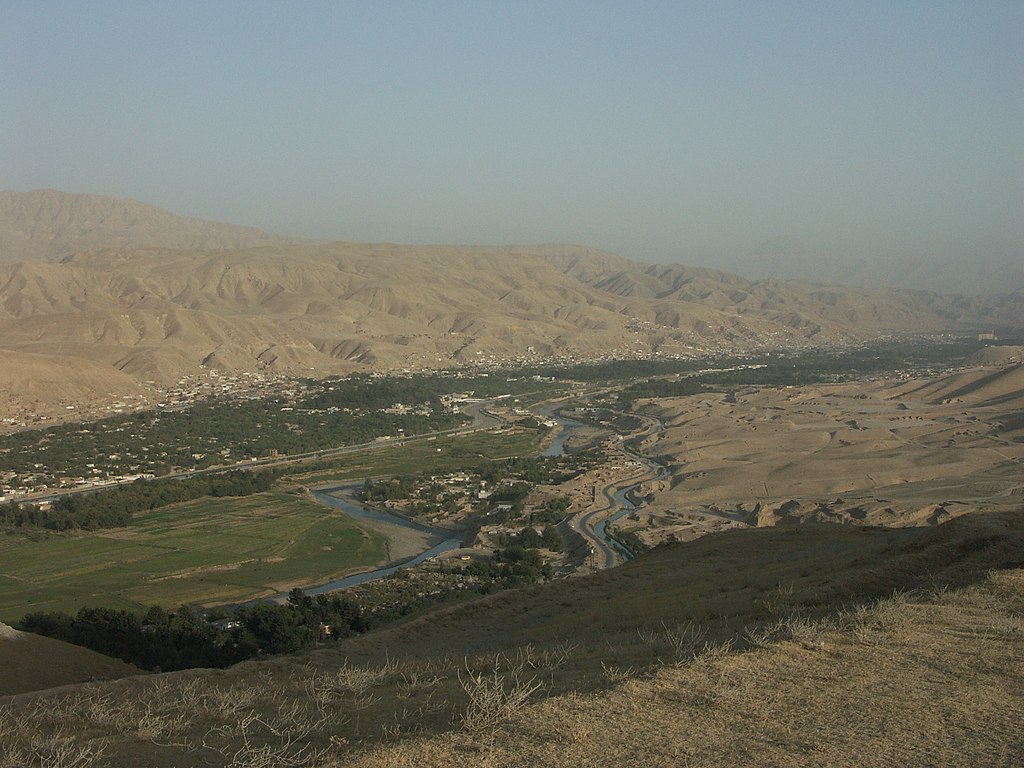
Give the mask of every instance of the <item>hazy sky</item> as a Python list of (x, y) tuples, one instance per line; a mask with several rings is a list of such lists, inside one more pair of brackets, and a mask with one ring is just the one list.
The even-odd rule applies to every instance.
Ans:
[(569, 241), (597, 246), (639, 259), (724, 265), (782, 235), (825, 257), (921, 255), (1024, 258), (1024, 2), (1007, 2), (514, 2), (142, 2), (0, 1), (0, 187), (25, 191), (41, 187), (135, 198), (180, 213), (292, 233), (355, 240), (492, 243)]

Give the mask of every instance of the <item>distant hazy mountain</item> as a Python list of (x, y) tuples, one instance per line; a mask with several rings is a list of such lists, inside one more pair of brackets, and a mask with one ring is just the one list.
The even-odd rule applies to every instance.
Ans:
[(270, 234), (258, 229), (180, 216), (137, 201), (89, 194), (71, 194), (49, 189), (28, 192), (0, 191), (0, 263), (25, 260), (56, 261), (72, 253), (102, 249), (164, 248), (214, 250), (262, 245), (281, 245), (300, 241)]
[(168, 380), (203, 366), (235, 371), (269, 367), (284, 371), (332, 373), (355, 368), (438, 367), (487, 361), (494, 362), (747, 350), (832, 343), (869, 337), (883, 331), (934, 331), (957, 327), (1009, 326), (1021, 320), (1021, 300), (995, 303), (910, 292), (840, 288), (780, 281), (753, 282), (714, 270), (642, 264), (581, 247), (559, 246), (525, 248), (429, 247), (337, 243), (206, 252), (158, 250), (81, 254), (57, 263), (24, 262), (0, 267), (0, 343), (8, 350), (39, 355), (73, 355), (105, 363), (142, 380)]
[[(5, 359), (4, 400), (34, 408), (57, 402), (132, 393), (132, 382), (170, 382), (202, 368), (236, 372), (263, 369), (306, 375), (327, 375), (355, 370), (430, 369), (481, 363), (502, 364), (750, 351), (832, 344), (870, 338), (880, 333), (1015, 328), (1024, 327), (1024, 291), (997, 299), (953, 297), (919, 291), (847, 288), (773, 280), (754, 281), (716, 270), (639, 263), (590, 248), (560, 245), (525, 247), (408, 246), (347, 243), (293, 243), (253, 230), (186, 219), (134, 202), (42, 192), (5, 196), (7, 236), (50, 260), (64, 250), (119, 241), (132, 244), (67, 255), (60, 262), (30, 261), (0, 265), (0, 352)], [(261, 245), (231, 248), (232, 239), (254, 238)], [(172, 249), (153, 245), (158, 238), (189, 245)]]
[(751, 279), (795, 279), (865, 287), (893, 287), (968, 295), (1005, 293), (1024, 288), (1024, 253), (998, 260), (978, 260), (968, 253), (957, 259), (898, 256), (891, 258), (850, 258), (844, 259), (826, 258), (815, 252), (797, 238), (777, 237), (765, 242), (758, 248), (743, 257), (726, 263), (725, 267)]

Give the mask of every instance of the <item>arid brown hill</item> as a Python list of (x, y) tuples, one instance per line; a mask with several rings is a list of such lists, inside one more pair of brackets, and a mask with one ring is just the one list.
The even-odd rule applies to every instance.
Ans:
[[(325, 375), (357, 370), (428, 369), (480, 363), (516, 363), (747, 351), (826, 344), (868, 338), (880, 333), (1024, 327), (1024, 294), (972, 299), (913, 291), (865, 290), (769, 280), (754, 282), (715, 270), (644, 264), (580, 246), (478, 247), (294, 242), (256, 230), (185, 218), (133, 201), (44, 190), (28, 193), (0, 192), (0, 348), (8, 381), (33, 382), (5, 398), (16, 412), (41, 412), (58, 404), (109, 401), (132, 396), (132, 383), (166, 383), (205, 369), (236, 372), (266, 369), (290, 374)], [(79, 372), (74, 381), (53, 387), (70, 370)]]
[(338, 243), (209, 252), (158, 250), (80, 254), (58, 263), (19, 263), (0, 267), (0, 347), (18, 352), (67, 356), (101, 362), (142, 380), (166, 381), (204, 367), (233, 371), (270, 367), (280, 371), (324, 374), (360, 368), (435, 368), (467, 363), (633, 356), (791, 347), (870, 337), (884, 331), (929, 331), (983, 324), (999, 311), (1020, 322), (1022, 302), (965, 300), (924, 293), (852, 290), (806, 284), (750, 281), (711, 270), (641, 264), (581, 247), (561, 246), (518, 248), (424, 247)]
[(136, 201), (89, 194), (71, 194), (51, 189), (42, 189), (29, 192), (0, 191), (0, 263), (27, 260), (55, 261), (73, 253), (108, 248), (131, 249), (152, 247), (215, 250), (266, 244), (285, 244), (296, 240), (267, 233), (258, 229), (185, 217)]

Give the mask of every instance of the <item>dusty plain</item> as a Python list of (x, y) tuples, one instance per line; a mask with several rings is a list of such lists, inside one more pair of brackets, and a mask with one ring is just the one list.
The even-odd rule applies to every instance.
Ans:
[(733, 398), (719, 393), (642, 403), (640, 411), (661, 421), (664, 430), (643, 440), (643, 452), (668, 464), (669, 475), (641, 486), (646, 504), (624, 521), (624, 527), (636, 529), (648, 543), (691, 539), (715, 530), (732, 527), (789, 525), (813, 521), (865, 525), (906, 526), (935, 524), (969, 512), (1020, 508), (1024, 493), (1024, 365), (1013, 363), (1001, 366), (977, 367), (935, 379), (887, 378), (831, 385), (777, 388), (739, 389)]

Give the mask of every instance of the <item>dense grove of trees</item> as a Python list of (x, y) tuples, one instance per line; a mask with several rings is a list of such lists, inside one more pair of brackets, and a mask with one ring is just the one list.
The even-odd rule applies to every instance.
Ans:
[(324, 382), (323, 390), (301, 402), (303, 408), (318, 408), (341, 407), (371, 409), (383, 408), (396, 403), (438, 402), (443, 395), (472, 392), (475, 398), (485, 398), (539, 391), (544, 392), (561, 389), (564, 385), (552, 382), (540, 381), (519, 375), (503, 374), (458, 377), (453, 375), (430, 375), (426, 374), (398, 377), (376, 377), (357, 375), (344, 380), (329, 379)]
[(182, 479), (138, 480), (132, 483), (82, 494), (66, 495), (56, 500), (49, 509), (38, 509), (33, 505), (19, 505), (13, 502), (0, 506), (0, 523), (15, 526), (33, 526), (56, 530), (84, 529), (89, 530), (126, 526), (134, 513), (207, 496), (245, 496), (269, 490), (278, 474), (274, 470), (252, 471), (235, 470), (228, 473)]
[(591, 457), (581, 454), (552, 457), (514, 457), (486, 462), (471, 469), (483, 479), (491, 483), (496, 483), (507, 478), (513, 477), (530, 484), (557, 484), (568, 480), (591, 461)]
[(515, 542), (497, 550), (492, 560), (474, 560), (467, 568), (467, 573), (479, 578), (482, 584), (481, 591), (485, 593), (526, 586), (551, 579), (553, 574), (550, 568), (537, 548), (527, 548)]
[[(867, 372), (950, 363), (960, 360), (975, 352), (987, 343), (970, 338), (936, 341), (917, 338), (909, 338), (838, 350), (816, 349), (783, 355), (783, 359), (800, 367), (834, 372)], [(712, 359), (615, 360), (572, 366), (550, 366), (525, 369), (523, 374), (591, 382), (618, 382), (679, 373), (692, 373), (710, 367), (731, 367), (744, 364), (766, 363), (780, 358), (772, 355), (737, 357), (729, 354)]]
[(608, 534), (635, 557), (640, 554), (649, 549), (648, 545), (644, 543), (634, 531), (627, 531), (615, 526), (608, 527)]
[[(88, 424), (65, 424), (42, 430), (27, 430), (0, 437), (1, 466), (22, 476), (36, 476), (45, 481), (58, 477), (84, 477), (148, 472), (163, 475), (175, 468), (189, 470), (264, 456), (273, 451), (290, 455), (367, 442), (384, 435), (413, 435), (453, 428), (464, 422), (466, 417), (443, 408), (441, 395), (467, 391), (483, 396), (552, 389), (557, 385), (518, 378), (488, 377), (459, 378), (454, 376), (362, 377), (307, 384), (316, 390), (306, 397), (290, 400), (279, 396), (242, 401), (225, 397), (202, 402), (182, 410), (148, 411), (98, 420)], [(383, 409), (400, 403), (409, 406), (426, 406), (418, 412), (386, 413)]]
[[(172, 612), (155, 605), (141, 615), (130, 611), (108, 608), (82, 608), (74, 617), (64, 613), (34, 613), (26, 615), (20, 623), (22, 629), (82, 646), (124, 660), (146, 670), (172, 670), (199, 667), (224, 667), (258, 655), (294, 652), (312, 646), (320, 639), (336, 639), (367, 631), (369, 624), (361, 607), (352, 600), (337, 594), (312, 597), (297, 589), (290, 593), (288, 603), (283, 605), (260, 603), (237, 608), (230, 616), (223, 612), (205, 618), (184, 607)], [(213, 620), (217, 615), (238, 622), (238, 626), (219, 628)]]
[(552, 525), (561, 522), (566, 516), (567, 511), (571, 503), (570, 497), (566, 496), (560, 496), (545, 501), (541, 507), (532, 511), (529, 517), (530, 524), (537, 524)]
[(0, 449), (4, 467), (21, 475), (41, 477), (44, 481), (59, 477), (113, 476), (132, 472), (162, 475), (174, 469), (192, 470), (269, 455), (275, 451), (283, 455), (304, 453), (371, 441), (383, 435), (412, 435), (453, 428), (464, 422), (465, 417), (438, 409), (429, 415), (374, 412), (359, 413), (302, 411), (281, 401), (264, 400), (244, 403), (214, 402), (197, 405), (187, 411), (140, 414), (136, 417), (102, 420), (84, 427), (78, 425), (20, 432), (0, 437)]
[[(533, 487), (539, 484), (556, 484), (564, 482), (577, 474), (579, 470), (593, 461), (592, 457), (578, 454), (553, 457), (515, 457), (484, 462), (466, 467), (465, 472), (476, 477), (492, 486), (512, 479), (516, 482), (495, 488), (489, 499), (489, 503), (521, 503)], [(365, 479), (360, 497), (367, 502), (409, 499), (415, 497), (436, 499), (445, 495), (445, 487), (428, 479), (426, 475), (402, 475), (380, 480)]]
[(527, 549), (545, 549), (559, 553), (562, 549), (562, 539), (553, 525), (547, 525), (539, 532), (532, 526), (523, 527), (518, 533), (514, 535), (508, 543)]
[(622, 390), (619, 396), (620, 406), (628, 409), (636, 399), (686, 396), (708, 391), (725, 391), (742, 386), (798, 386), (896, 370), (918, 369), (929, 365), (961, 359), (981, 346), (980, 342), (966, 340), (941, 344), (916, 342), (896, 343), (845, 350), (815, 350), (789, 356), (768, 356), (755, 360), (724, 360), (711, 364), (731, 370), (712, 370), (705, 373), (692, 373), (678, 380), (653, 379), (638, 381)]
[(369, 479), (365, 480), (361, 494), (362, 499), (370, 502), (406, 499), (410, 498), (416, 489), (417, 485), (416, 479), (412, 476), (405, 475), (395, 477), (389, 480), (382, 480), (376, 481)]

